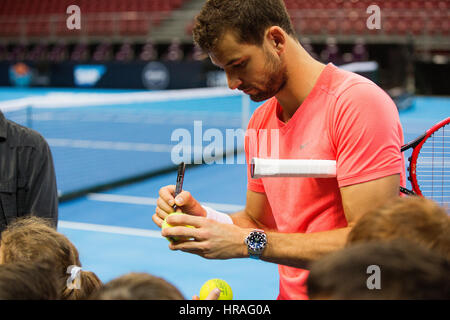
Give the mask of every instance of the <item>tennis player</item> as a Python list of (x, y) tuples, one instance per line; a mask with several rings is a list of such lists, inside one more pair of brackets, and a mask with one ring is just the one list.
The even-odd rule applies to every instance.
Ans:
[[(304, 49), (297, 39), (285, 6), (281, 0), (208, 0), (197, 17), (193, 32), (195, 42), (207, 53), (214, 64), (225, 70), (230, 88), (242, 90), (255, 101), (267, 101), (255, 111), (247, 128), (259, 132), (266, 130), (277, 130), (280, 139), (274, 143), (267, 139), (270, 148), (277, 148), (280, 159), (315, 159), (336, 160), (337, 178), (266, 178), (252, 179), (248, 170), (248, 185), (246, 206), (243, 211), (228, 215), (203, 206), (187, 191), (183, 191), (174, 199), (175, 186), (166, 186), (160, 189), (153, 221), (159, 226), (175, 204), (187, 215), (171, 216), (167, 222), (178, 227), (163, 229), (162, 236), (192, 236), (195, 241), (180, 241), (169, 245), (171, 249), (193, 253), (209, 259), (222, 259), (250, 257), (279, 264), (279, 299), (307, 299), (306, 281), (308, 264), (328, 253), (344, 247), (348, 233), (359, 217), (369, 210), (399, 195), (399, 186), (405, 182), (404, 162), (400, 150), (404, 138), (396, 106), (386, 93), (369, 80), (351, 72), (344, 71), (331, 64), (325, 65), (313, 59)], [(246, 139), (247, 163), (263, 146), (260, 139)], [(186, 228), (181, 225), (192, 225), (197, 228)]]

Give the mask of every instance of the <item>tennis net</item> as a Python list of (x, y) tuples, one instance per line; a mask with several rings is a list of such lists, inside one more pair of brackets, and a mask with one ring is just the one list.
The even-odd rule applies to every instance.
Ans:
[[(47, 140), (53, 155), (60, 199), (62, 201), (92, 192), (140, 180), (172, 170), (182, 161), (193, 164), (207, 163), (243, 150), (243, 134), (250, 115), (256, 104), (250, 102), (247, 96), (222, 88), (151, 92), (109, 93), (50, 93), (46, 95), (0, 102), (0, 107), (6, 118), (37, 131)], [(237, 132), (232, 143), (225, 139), (230, 131)]]

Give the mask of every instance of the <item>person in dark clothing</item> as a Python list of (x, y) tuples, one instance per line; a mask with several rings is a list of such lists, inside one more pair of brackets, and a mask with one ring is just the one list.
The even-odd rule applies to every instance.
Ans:
[(55, 173), (52, 155), (48, 144), (38, 132), (15, 123), (5, 118), (0, 110), (0, 232), (18, 217), (29, 215), (38, 216), (47, 219), (56, 229), (58, 217), (58, 196)]

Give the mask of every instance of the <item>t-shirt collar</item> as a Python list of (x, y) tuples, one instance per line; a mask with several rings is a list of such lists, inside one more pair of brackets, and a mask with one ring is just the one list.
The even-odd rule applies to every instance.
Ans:
[(311, 91), (306, 98), (293, 115), (290, 120), (286, 123), (280, 120), (279, 116), (282, 112), (282, 108), (277, 99), (276, 114), (277, 120), (279, 124), (282, 128), (290, 128), (289, 122), (290, 124), (294, 118), (294, 117), (298, 117), (303, 110), (308, 105), (309, 101), (314, 100), (315, 96), (319, 93), (322, 86), (327, 84), (332, 73), (336, 67), (332, 63), (328, 63), (322, 71), (317, 80)]

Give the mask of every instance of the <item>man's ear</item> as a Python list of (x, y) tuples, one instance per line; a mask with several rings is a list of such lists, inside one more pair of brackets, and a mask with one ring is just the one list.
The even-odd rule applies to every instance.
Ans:
[(279, 55), (284, 52), (287, 38), (286, 40), (287, 35), (282, 28), (281, 28), (277, 26), (273, 26), (269, 28), (268, 29), (266, 33), (266, 37), (268, 41), (271, 46), (277, 53)]

